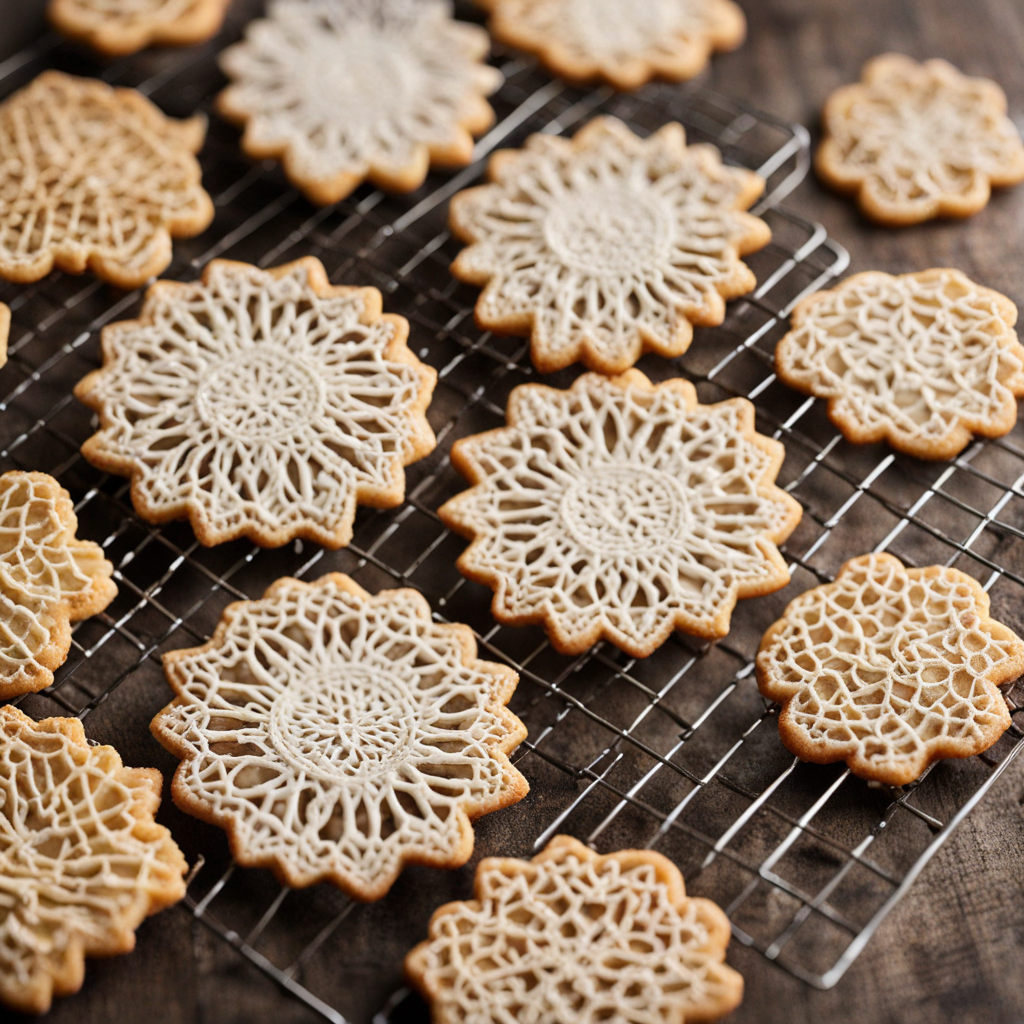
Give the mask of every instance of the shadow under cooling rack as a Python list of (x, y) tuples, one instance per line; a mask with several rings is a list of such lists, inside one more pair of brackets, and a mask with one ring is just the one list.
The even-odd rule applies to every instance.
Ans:
[[(989, 589), (994, 614), (1020, 631), (1024, 571), (1024, 431), (973, 445), (951, 464), (925, 465), (876, 446), (856, 448), (838, 436), (819, 405), (785, 388), (773, 376), (772, 353), (793, 304), (846, 270), (847, 254), (817, 226), (777, 207), (808, 170), (807, 133), (696, 85), (647, 87), (632, 97), (571, 89), (512, 56), (497, 55), (506, 82), (494, 100), (497, 124), (477, 146), (475, 164), (451, 178), (434, 174), (417, 194), (395, 198), (365, 187), (336, 207), (314, 210), (268, 165), (251, 165), (238, 152), (237, 132), (214, 119), (200, 161), (218, 214), (206, 235), (177, 244), (168, 277), (193, 280), (207, 260), (222, 255), (267, 266), (310, 254), (322, 259), (334, 283), (373, 284), (384, 292), (386, 309), (411, 320), (411, 346), (440, 372), (430, 416), (439, 448), (408, 470), (408, 501), (395, 511), (360, 510), (352, 546), (336, 553), (298, 544), (268, 552), (240, 542), (206, 550), (181, 523), (155, 529), (133, 515), (126, 483), (89, 467), (78, 451), (93, 429), (91, 414), (71, 397), (71, 387), (98, 363), (98, 330), (137, 311), (142, 293), (118, 294), (95, 280), (56, 274), (32, 286), (0, 288), (14, 315), (9, 364), (0, 371), (0, 468), (41, 469), (55, 474), (75, 497), (81, 536), (101, 540), (116, 569), (119, 596), (106, 612), (76, 627), (71, 654), (49, 690), (21, 701), (32, 714), (88, 714), (101, 705), (116, 719), (129, 688), (162, 687), (159, 653), (206, 641), (227, 602), (259, 596), (275, 578), (345, 571), (370, 591), (406, 584), (424, 592), (439, 617), (472, 625), (484, 654), (515, 666), (522, 680), (511, 705), (530, 730), (516, 760), (533, 787), (524, 803), (477, 822), (477, 854), (531, 855), (558, 831), (575, 835), (603, 852), (624, 847), (656, 848), (679, 864), (691, 893), (713, 898), (728, 911), (736, 938), (815, 987), (833, 986), (940, 845), (1024, 747), (1018, 689), (1012, 730), (985, 756), (939, 765), (905, 790), (872, 787), (839, 768), (801, 764), (778, 741), (774, 709), (758, 695), (751, 664), (762, 633), (794, 595), (832, 577), (845, 559), (874, 550), (888, 549), (910, 564), (956, 564)], [(769, 186), (758, 209), (774, 230), (772, 244), (748, 259), (760, 283), (755, 295), (731, 304), (723, 327), (697, 333), (692, 348), (675, 363), (647, 357), (640, 367), (655, 380), (681, 373), (694, 381), (704, 402), (743, 394), (757, 407), (759, 431), (781, 439), (788, 453), (779, 481), (804, 505), (804, 520), (784, 549), (794, 581), (778, 595), (739, 603), (728, 638), (711, 645), (677, 634), (650, 658), (635, 661), (603, 643), (575, 659), (556, 654), (539, 630), (496, 626), (489, 614), (489, 591), (461, 579), (454, 565), (465, 543), (445, 531), (434, 510), (465, 486), (447, 460), (454, 439), (501, 425), (509, 391), (534, 378), (525, 339), (490, 336), (473, 325), (475, 290), (452, 279), (446, 268), (459, 248), (446, 231), (446, 199), (482, 176), (487, 153), (539, 131), (571, 133), (597, 113), (614, 113), (642, 133), (681, 120), (693, 141), (715, 141), (729, 161), (761, 171)], [(356, 905), (328, 885), (300, 892), (283, 888), (266, 872), (232, 868), (223, 832), (178, 815), (174, 833), (194, 865), (186, 908), (287, 989), (329, 1020), (424, 1021), (424, 1007), (400, 988), (401, 956), (422, 937), (436, 905), (470, 895), (472, 871), (407, 870), (384, 900)], [(241, 2), (223, 38), (206, 47), (143, 56), (102, 66), (51, 36), (0, 67), (4, 96), (48, 65), (140, 88), (172, 115), (207, 110), (221, 83), (214, 52), (237, 32), (254, 5)], [(566, 387), (576, 370), (544, 379)]]

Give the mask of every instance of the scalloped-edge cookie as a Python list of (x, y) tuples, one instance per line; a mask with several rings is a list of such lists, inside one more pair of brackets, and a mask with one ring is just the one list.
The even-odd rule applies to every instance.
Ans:
[(897, 787), (914, 781), (934, 760), (969, 757), (990, 748), (1012, 723), (1000, 687), (1024, 674), (1024, 641), (989, 615), (989, 596), (975, 580), (958, 570), (937, 566), (909, 570), (893, 555), (877, 554), (858, 557), (843, 565), (834, 583), (816, 587), (792, 601), (781, 618), (765, 633), (755, 664), (760, 693), (782, 705), (778, 729), (785, 747), (803, 760), (821, 764), (844, 761), (855, 775)]
[(19, 283), (37, 281), (55, 268), (77, 275), (88, 269), (107, 282), (124, 289), (137, 288), (170, 265), (173, 238), (194, 236), (206, 229), (213, 217), (213, 203), (201, 185), (201, 168), (195, 157), (205, 138), (205, 120), (201, 115), (182, 122), (167, 117), (140, 92), (47, 70), (0, 105), (0, 195), (0, 277)]
[(64, 35), (83, 41), (102, 54), (109, 56), (119, 56), (134, 53), (150, 45), (187, 45), (207, 40), (219, 31), (231, 0), (50, 0), (48, 15), (55, 28)]
[(21, 694), (42, 690), (53, 682), (53, 671), (65, 662), (71, 643), (70, 624), (103, 611), (116, 595), (117, 589), (111, 578), (113, 567), (97, 543), (76, 539), (77, 520), (69, 494), (54, 478), (43, 473), (12, 471), (0, 475), (0, 700), (9, 700)]
[(492, 13), (488, 27), (495, 40), (537, 56), (554, 74), (575, 84), (586, 84), (600, 78), (619, 90), (634, 90), (655, 77), (673, 81), (687, 81), (704, 70), (713, 52), (736, 49), (745, 39), (746, 21), (741, 8), (730, 0), (643, 0), (635, 3), (603, 0), (476, 0), (477, 4)]
[(372, 598), (348, 577), (335, 572), (311, 584), (285, 578), (272, 585), (261, 600), (231, 604), (208, 645), (164, 655), (165, 671), (177, 698), (152, 720), (153, 735), (181, 761), (171, 791), (180, 809), (227, 830), (233, 857), (241, 865), (271, 868), (282, 882), (296, 888), (327, 880), (358, 900), (381, 899), (407, 863), (457, 868), (471, 856), (474, 837), (471, 820), (522, 800), (529, 786), (507, 757), (527, 735), (524, 725), (505, 707), (519, 680), (509, 667), (479, 660), (469, 627), (433, 623), (428, 602), (413, 589), (385, 591)]
[(472, 161), (474, 138), (493, 124), (494, 112), (485, 99), (502, 84), (501, 72), (483, 63), (490, 48), (487, 34), (481, 27), (453, 20), (449, 0), (273, 0), (267, 18), (251, 23), (244, 41), (224, 51), (220, 64), (232, 83), (217, 97), (218, 112), (244, 129), (242, 148), (251, 158), (281, 160), (286, 176), (314, 203), (325, 206), (342, 200), (365, 180), (389, 191), (408, 192), (421, 187), (430, 168), (464, 167)]
[(456, 278), (484, 288), (475, 306), (478, 325), (498, 332), (530, 335), (532, 359), (541, 372), (553, 372), (581, 359), (589, 368), (608, 374), (625, 372), (647, 350), (670, 358), (684, 353), (692, 341), (693, 325), (714, 326), (724, 321), (726, 300), (752, 292), (757, 279), (741, 257), (764, 247), (772, 237), (766, 222), (746, 212), (763, 191), (765, 181), (749, 170), (724, 166), (719, 151), (710, 145), (687, 146), (683, 127), (673, 122), (644, 140), (615, 118), (597, 117), (570, 140), (546, 134), (531, 135), (523, 149), (496, 152), (489, 163), (490, 184), (467, 189), (452, 198), (450, 229), (468, 245), (450, 267)]
[(431, 452), (437, 442), (425, 416), (437, 375), (407, 348), (408, 321), (381, 311), (383, 299), (376, 288), (331, 286), (320, 261), (309, 257), (265, 271), (244, 263), (216, 259), (205, 268), (200, 282), (158, 282), (149, 289), (140, 319), (108, 325), (102, 335), (104, 366), (79, 382), (75, 395), (100, 414), (100, 430), (81, 447), (85, 457), (100, 469), (132, 477), (132, 501), (141, 517), (154, 524), (187, 517), (204, 546), (243, 537), (273, 548), (302, 537), (335, 549), (350, 542), (357, 504), (386, 509), (402, 503), (405, 491), (404, 467)]
[(586, 373), (565, 391), (534, 384), (520, 386), (510, 394), (505, 427), (456, 441), (451, 454), (452, 464), (475, 486), (449, 500), (438, 512), (446, 525), (473, 542), (457, 561), (462, 574), (495, 590), (491, 611), (499, 622), (516, 625), (543, 624), (555, 649), (576, 655), (604, 638), (636, 657), (647, 657), (677, 629), (709, 640), (727, 635), (736, 600), (770, 593), (788, 584), (789, 571), (777, 547), (800, 522), (801, 505), (773, 483), (784, 459), (784, 446), (755, 432), (753, 405), (742, 397), (710, 406), (699, 405), (693, 384), (677, 378), (655, 386), (636, 369), (614, 379)]
[(886, 54), (867, 62), (860, 83), (842, 87), (827, 100), (823, 116), (824, 138), (815, 156), (818, 176), (835, 190), (855, 196), (864, 215), (883, 225), (898, 228), (939, 217), (962, 218), (976, 214), (988, 204), (992, 187), (1004, 187), (1024, 182), (1024, 142), (1007, 112), (1006, 95), (997, 84), (986, 79), (967, 77), (942, 59), (920, 63), (900, 54)]
[(964, 449), (974, 436), (999, 437), (1009, 432), (1017, 421), (1017, 398), (1024, 397), (1024, 350), (1014, 329), (1018, 309), (1004, 295), (976, 284), (957, 270), (935, 269), (894, 277), (881, 272), (866, 272), (851, 277), (831, 291), (818, 292), (800, 301), (792, 312), (791, 331), (777, 344), (776, 367), (780, 380), (799, 391), (827, 400), (829, 417), (848, 440), (859, 445), (886, 440), (897, 450), (926, 460), (950, 459)]
[(51, 718), (36, 722), (11, 705), (0, 707), (0, 832), (0, 1002), (17, 1011), (38, 1014), (48, 1011), (53, 997), (76, 993), (84, 981), (85, 956), (104, 957), (130, 952), (135, 946), (135, 930), (144, 918), (180, 900), (185, 894), (186, 861), (167, 829), (153, 821), (161, 796), (162, 776), (156, 769), (126, 768), (113, 746), (90, 746), (79, 719)]
[(558, 835), (532, 861), (494, 857), (481, 860), (475, 876), (474, 900), (449, 903), (435, 911), (429, 925), (429, 938), (409, 952), (404, 965), (408, 980), (430, 1004), (434, 1024), (506, 1024), (512, 1021), (636, 1024), (716, 1021), (741, 1003), (744, 978), (723, 962), (730, 937), (729, 920), (711, 900), (687, 896), (681, 872), (668, 858), (648, 850), (627, 850), (599, 856), (574, 838)]

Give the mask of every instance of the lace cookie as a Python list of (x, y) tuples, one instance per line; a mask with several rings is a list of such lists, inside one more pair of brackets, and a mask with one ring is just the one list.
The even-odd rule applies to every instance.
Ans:
[(259, 601), (231, 604), (207, 646), (165, 654), (165, 670), (177, 698), (152, 721), (153, 734), (181, 761), (171, 792), (182, 810), (227, 830), (234, 859), (245, 866), (271, 867), (284, 884), (300, 887), (327, 879), (361, 901), (382, 898), (407, 862), (457, 868), (469, 858), (474, 844), (471, 820), (521, 800), (529, 786), (507, 757), (527, 735), (523, 724), (505, 707), (518, 681), (513, 670), (476, 659), (476, 645), (467, 626), (434, 624), (426, 600), (410, 589), (383, 592), (373, 598), (346, 576), (333, 573), (312, 584), (282, 578)]
[(601, 78), (619, 90), (634, 90), (655, 76), (672, 81), (685, 81), (703, 71), (713, 52), (735, 49), (744, 41), (747, 26), (741, 9), (731, 0), (645, 0), (639, 3), (603, 0), (476, 0), (478, 5), (492, 12), (489, 28), (495, 40), (536, 55), (555, 74), (579, 85)]
[(109, 325), (103, 332), (104, 367), (84, 378), (74, 390), (79, 399), (99, 412), (101, 429), (81, 447), (86, 458), (100, 469), (132, 477), (132, 500), (140, 516), (155, 524), (188, 516), (200, 542), (208, 546), (245, 536), (263, 546), (279, 546), (299, 536), (335, 549), (350, 542), (357, 503), (385, 509), (402, 503), (405, 487), (403, 467), (431, 452), (436, 442), (425, 416), (437, 374), (407, 350), (408, 323), (401, 317), (381, 313), (381, 294), (374, 288), (331, 287), (319, 260), (307, 258), (266, 271), (247, 264), (216, 260), (207, 266), (199, 283), (158, 282), (149, 290), (140, 319)]
[(50, 0), (48, 15), (55, 28), (64, 35), (84, 41), (101, 53), (112, 56), (131, 54), (151, 44), (166, 45), (186, 45), (207, 40), (219, 31), (230, 0)]
[(532, 334), (532, 359), (541, 372), (552, 372), (581, 359), (589, 368), (613, 375), (629, 369), (646, 349), (672, 358), (690, 347), (693, 325), (716, 326), (724, 320), (726, 300), (752, 291), (757, 281), (740, 257), (767, 245), (771, 233), (764, 221), (744, 212), (763, 191), (764, 181), (750, 171), (722, 166), (720, 152), (708, 145), (686, 146), (683, 127), (673, 123), (642, 140), (615, 118), (596, 118), (570, 140), (543, 134), (532, 135), (522, 150), (500, 151), (490, 161), (489, 176), (493, 183), (463, 191), (453, 198), (450, 211), (451, 230), (470, 246), (461, 252), (450, 269), (457, 278), (484, 288), (475, 308), (480, 326), (500, 332)]
[(160, 800), (162, 777), (155, 769), (127, 769), (111, 746), (89, 746), (79, 719), (53, 717), (37, 723), (12, 706), (0, 707), (0, 830), (0, 1001), (20, 1012), (45, 1013), (53, 996), (75, 993), (84, 982), (84, 956), (108, 956), (132, 951), (135, 943), (134, 929), (147, 917), (184, 897), (185, 860), (166, 828), (153, 822)]
[(490, 43), (482, 28), (453, 20), (449, 0), (273, 0), (268, 18), (250, 24), (245, 41), (223, 52), (222, 69), (233, 82), (218, 98), (218, 111), (245, 128), (241, 147), (254, 159), (279, 158), (289, 179), (314, 203), (327, 206), (346, 197), (365, 179), (385, 189), (408, 193), (423, 184), (430, 167), (462, 167), (472, 160), (473, 138), (492, 125), (494, 114), (485, 98), (502, 83), (501, 73), (483, 63)]
[(510, 858), (484, 858), (477, 868), (473, 902), (453, 902), (438, 909), (431, 919), (428, 939), (410, 952), (405, 965), (408, 979), (430, 1003), (434, 1024), (571, 1021), (587, 1024), (608, 1021), (635, 1024), (718, 1020), (741, 1003), (744, 979), (723, 962), (731, 928), (725, 914), (710, 900), (687, 897), (681, 872), (665, 856), (649, 851), (623, 851), (600, 857), (575, 839), (559, 835), (531, 862)]
[(88, 269), (118, 288), (135, 289), (166, 268), (172, 257), (171, 238), (197, 236), (213, 218), (213, 202), (200, 185), (201, 171), (194, 154), (200, 149), (206, 132), (203, 117), (173, 121), (136, 90), (115, 89), (99, 81), (46, 71), (0, 105), (0, 277), (23, 284), (38, 280), (55, 268), (78, 275)]
[(823, 115), (825, 135), (815, 161), (821, 180), (837, 190), (855, 195), (864, 214), (878, 222), (895, 228), (939, 217), (967, 217), (980, 211), (989, 201), (991, 187), (1004, 187), (1024, 181), (1024, 146), (1017, 128), (1007, 116), (1006, 96), (997, 84), (986, 79), (966, 77), (945, 61), (931, 60), (921, 64), (901, 55), (889, 54), (871, 60), (864, 68), (861, 83), (840, 88), (827, 102)]
[(994, 438), (1010, 432), (1017, 420), (1017, 397), (1024, 396), (1024, 351), (1015, 334), (1016, 306), (999, 293), (975, 284), (957, 270), (936, 269), (895, 277), (879, 272), (862, 273), (847, 280), (834, 290), (816, 293), (800, 302), (792, 313), (792, 329), (776, 347), (776, 367), (781, 380), (800, 391), (828, 400), (829, 416), (850, 442), (861, 444), (887, 440), (898, 450), (925, 459), (950, 459), (963, 450), (975, 434)]
[(51, 477), (43, 473), (13, 471), (0, 475), (0, 700), (8, 700), (23, 693), (41, 690), (53, 683), (53, 671), (65, 662), (71, 643), (70, 623), (101, 612), (112, 601), (118, 590), (111, 579), (113, 567), (104, 557), (99, 544), (76, 539), (77, 521), (69, 494)]
[(761, 694), (782, 704), (778, 728), (784, 745), (802, 760), (825, 764), (844, 760), (855, 775), (895, 786), (911, 783), (936, 759), (969, 757), (990, 748), (1012, 723), (999, 687), (1024, 673), (1024, 642), (1005, 626), (989, 618), (989, 596), (970, 576), (950, 568), (906, 569), (894, 556), (876, 553), (846, 562), (834, 583), (812, 589), (789, 604), (783, 617), (766, 632), (755, 664)]
[(709, 639), (726, 635), (736, 599), (767, 594), (789, 583), (789, 572), (775, 545), (787, 538), (800, 520), (801, 506), (773, 483), (785, 455), (782, 445), (755, 432), (753, 406), (743, 398), (703, 407), (691, 383), (677, 379), (655, 386), (636, 369), (615, 379), (583, 374), (567, 392), (536, 384), (517, 387), (509, 398), (506, 427), (455, 442), (451, 463), (475, 486), (447, 502), (439, 511), (446, 525), (473, 541), (457, 562), (464, 576), (494, 588), (493, 614), (501, 623), (544, 625), (554, 647), (566, 654), (580, 653), (604, 637), (637, 658), (651, 654), (676, 628)]

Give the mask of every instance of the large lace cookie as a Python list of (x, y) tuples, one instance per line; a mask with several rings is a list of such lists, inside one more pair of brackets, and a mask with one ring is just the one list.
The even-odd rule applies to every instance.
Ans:
[(147, 917), (184, 897), (186, 861), (165, 827), (154, 823), (163, 779), (157, 770), (125, 768), (115, 748), (89, 745), (79, 719), (51, 718), (37, 723), (12, 706), (0, 707), (0, 908), (0, 1002), (20, 1012), (45, 1013), (53, 996), (75, 993), (83, 984), (85, 956), (109, 956), (132, 951), (135, 943), (134, 929)]
[(111, 578), (113, 567), (98, 544), (76, 539), (77, 521), (69, 495), (54, 478), (42, 473), (13, 471), (0, 475), (0, 700), (8, 700), (23, 693), (41, 690), (53, 683), (53, 671), (65, 662), (71, 643), (70, 623), (99, 613), (111, 602), (118, 591)]
[(799, 523), (801, 506), (773, 483), (785, 455), (782, 445), (755, 432), (753, 406), (743, 398), (703, 407), (690, 383), (678, 378), (656, 386), (637, 370), (614, 379), (583, 374), (567, 392), (540, 385), (522, 385), (509, 396), (506, 427), (456, 441), (451, 462), (475, 487), (449, 500), (439, 511), (446, 525), (473, 541), (457, 562), (464, 576), (494, 588), (493, 614), (499, 621), (517, 625), (544, 624), (553, 645), (565, 654), (580, 653), (604, 637), (637, 658), (649, 655), (677, 628), (708, 639), (726, 635), (736, 599), (767, 594), (789, 583), (789, 572), (777, 548)]
[(766, 632), (756, 662), (758, 684), (763, 695), (782, 704), (778, 728), (784, 745), (799, 758), (820, 764), (844, 760), (855, 775), (896, 786), (914, 781), (934, 760), (972, 756), (989, 748), (1012, 723), (1000, 687), (1024, 673), (1024, 642), (1005, 626), (989, 618), (989, 596), (972, 578), (952, 568), (907, 569), (892, 555), (878, 554), (853, 559), (844, 565), (834, 583), (812, 589), (789, 604), (783, 617)]
[(989, 201), (991, 187), (1009, 186), (1024, 181), (1024, 146), (1017, 128), (1007, 115), (1006, 94), (991, 80), (967, 77), (945, 61), (931, 60), (921, 64), (901, 55), (887, 54), (867, 63), (860, 83), (839, 89), (827, 102), (823, 116), (825, 137), (817, 153), (816, 165), (820, 178), (836, 189), (856, 196), (863, 213), (885, 226), (905, 226), (938, 217), (967, 217), (980, 211)]
[(479, 325), (500, 332), (532, 334), (532, 359), (541, 372), (552, 372), (581, 359), (589, 368), (613, 375), (629, 369), (646, 349), (665, 356), (678, 356), (690, 346), (693, 325), (716, 326), (724, 320), (725, 300), (751, 292), (757, 281), (740, 257), (763, 247), (771, 239), (768, 225), (745, 211), (763, 191), (764, 181), (750, 171), (723, 166), (719, 152), (709, 145), (687, 146), (682, 126), (673, 123), (642, 140), (615, 118), (596, 118), (570, 140), (543, 134), (531, 136), (522, 150), (498, 152), (489, 163), (490, 184), (460, 192), (451, 202), (451, 230), (469, 245), (450, 268), (457, 278), (484, 288), (475, 308)]
[(225, 117), (244, 126), (243, 148), (253, 159), (279, 158), (289, 178), (312, 202), (326, 206), (344, 198), (366, 179), (385, 189), (407, 193), (423, 184), (430, 167), (461, 167), (472, 160), (473, 138), (492, 125), (494, 113), (485, 98), (502, 83), (501, 73), (482, 63), (489, 50), (488, 36), (480, 27), (452, 20), (449, 0), (273, 0), (268, 18), (250, 24), (245, 40), (222, 53), (221, 66), (233, 83), (218, 97), (218, 108)]
[(202, 116), (186, 121), (171, 120), (135, 89), (115, 89), (99, 81), (47, 71), (0, 105), (0, 277), (22, 283), (38, 280), (55, 268), (78, 275), (87, 269), (120, 288), (137, 288), (167, 267), (172, 258), (172, 237), (188, 237), (201, 233), (213, 218), (213, 203), (201, 185), (201, 169), (194, 155), (201, 147), (206, 131)]
[(976, 436), (999, 437), (1010, 431), (1017, 421), (1017, 397), (1024, 396), (1024, 351), (1015, 332), (1016, 306), (1001, 294), (975, 284), (959, 271), (938, 269), (895, 277), (879, 272), (862, 273), (847, 280), (834, 290), (817, 293), (801, 301), (792, 312), (792, 329), (778, 344), (775, 363), (780, 379), (797, 390), (828, 400), (829, 417), (850, 441), (861, 444), (887, 440), (898, 450), (925, 459), (952, 459)]
[(687, 896), (680, 872), (670, 860), (655, 852), (627, 850), (600, 857), (575, 839), (559, 835), (532, 861), (489, 857), (478, 864), (473, 902), (453, 902), (438, 909), (431, 919), (428, 939), (410, 952), (405, 963), (408, 980), (430, 1002), (434, 1024), (495, 1024), (557, 1022), (636, 1024), (714, 1021), (733, 1010), (742, 1000), (743, 978), (723, 962), (731, 931), (728, 919), (713, 901)]
[(402, 503), (405, 487), (403, 467), (431, 452), (436, 442), (425, 416), (437, 375), (407, 348), (408, 323), (401, 317), (381, 313), (381, 294), (374, 288), (331, 287), (319, 260), (307, 258), (266, 271), (239, 262), (212, 261), (198, 283), (158, 282), (149, 290), (140, 319), (109, 325), (103, 332), (104, 367), (80, 381), (74, 393), (99, 413), (101, 429), (82, 445), (84, 457), (102, 469), (132, 477), (132, 500), (141, 517), (156, 524), (187, 516), (202, 544), (211, 545), (242, 537), (270, 547), (303, 537), (335, 549), (350, 542), (357, 503), (385, 509)]
[(186, 45), (207, 40), (220, 29), (230, 0), (50, 0), (48, 15), (55, 28), (65, 35), (84, 41), (101, 53), (113, 56), (133, 53), (151, 44), (166, 45)]
[(713, 51), (732, 50), (743, 42), (747, 26), (742, 11), (732, 0), (644, 0), (635, 4), (625, 0), (476, 0), (477, 4), (492, 12), (489, 29), (496, 40), (538, 56), (556, 75), (581, 85), (600, 77), (619, 90), (634, 90), (655, 76), (672, 81), (688, 80), (703, 71)]
[(327, 879), (361, 901), (381, 898), (407, 863), (457, 868), (471, 856), (473, 845), (472, 819), (515, 803), (526, 795), (529, 786), (507, 757), (527, 735), (523, 724), (505, 707), (518, 681), (513, 670), (476, 659), (476, 645), (467, 626), (434, 624), (427, 601), (410, 588), (370, 596), (345, 575), (331, 574), (312, 584), (282, 578), (259, 601), (231, 604), (208, 645), (164, 655), (165, 670), (177, 698), (152, 721), (153, 733), (181, 762), (171, 791), (179, 808), (227, 830), (234, 859), (245, 866), (271, 867), (283, 883), (300, 888)]

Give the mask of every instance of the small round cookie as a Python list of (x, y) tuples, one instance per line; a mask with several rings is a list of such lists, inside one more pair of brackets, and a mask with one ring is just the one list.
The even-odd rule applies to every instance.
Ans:
[(1024, 641), (989, 616), (989, 597), (976, 581), (958, 570), (937, 566), (910, 570), (890, 554), (874, 554), (850, 560), (842, 567), (835, 582), (812, 589), (790, 603), (783, 616), (765, 633), (755, 665), (761, 694), (782, 704), (778, 729), (785, 747), (803, 760), (821, 764), (843, 761), (859, 776), (897, 787), (914, 781), (933, 761), (968, 757), (990, 748), (1012, 723), (999, 687), (1024, 674)]
[(425, 416), (437, 374), (408, 351), (408, 321), (381, 311), (381, 295), (375, 288), (331, 287), (321, 262), (310, 257), (265, 271), (244, 263), (216, 260), (207, 266), (199, 283), (159, 282), (149, 289), (140, 319), (108, 325), (102, 335), (104, 366), (79, 382), (74, 394), (100, 414), (100, 430), (81, 447), (85, 457), (100, 469), (132, 477), (132, 502), (141, 517), (155, 524), (188, 517), (201, 544), (213, 545), (242, 537), (273, 548), (300, 537), (337, 549), (350, 543), (357, 504), (390, 509), (405, 500), (404, 467), (431, 452), (436, 442)]
[(244, 128), (242, 147), (253, 159), (279, 158), (288, 177), (314, 204), (331, 205), (346, 197), (364, 180), (397, 193), (420, 188), (430, 168), (463, 167), (471, 162), (475, 137), (491, 126), (495, 115), (485, 98), (503, 82), (500, 71), (484, 64), (490, 41), (482, 27), (452, 20), (450, 0), (272, 0), (267, 17), (249, 24), (245, 40), (221, 54), (221, 67), (233, 83), (218, 96), (218, 112)]
[(1024, 350), (1014, 329), (1018, 313), (1013, 303), (1000, 293), (975, 284), (957, 270), (935, 269), (896, 277), (880, 272), (865, 272), (849, 278), (833, 290), (816, 293), (799, 302), (792, 312), (791, 329), (775, 349), (778, 378), (798, 391), (828, 400), (829, 418), (851, 443), (864, 444), (886, 440), (899, 451), (927, 460), (953, 459), (975, 436), (998, 437), (1010, 432), (1017, 420), (1017, 397), (1024, 397)]
[(492, 611), (498, 621), (514, 625), (543, 624), (555, 649), (576, 655), (604, 638), (636, 657), (647, 657), (677, 629), (709, 640), (727, 635), (736, 600), (770, 593), (788, 584), (789, 571), (776, 546), (787, 538), (800, 520), (801, 505), (773, 483), (784, 458), (784, 446), (755, 432), (753, 406), (743, 398), (708, 406), (698, 405), (694, 386), (679, 378), (654, 386), (639, 370), (612, 379), (586, 373), (567, 392), (540, 385), (520, 385), (509, 397), (506, 427), (456, 441), (451, 454), (452, 463), (475, 487), (449, 500), (438, 512), (447, 526), (473, 541), (457, 562), (464, 576), (494, 588)]
[(404, 965), (408, 980), (429, 1002), (434, 1024), (507, 1024), (511, 1021), (646, 1024), (653, 1022), (712, 1022), (731, 1012), (743, 999), (743, 977), (724, 963), (731, 928), (725, 914), (710, 900), (686, 896), (682, 875), (672, 862), (654, 851), (625, 850), (600, 857), (570, 836), (557, 836), (532, 861), (487, 857), (477, 867), (473, 901), (448, 903), (432, 915), (428, 939), (409, 952)]
[(634, 90), (656, 76), (669, 81), (685, 81), (704, 70), (713, 52), (736, 49), (746, 37), (746, 20), (739, 6), (729, 0), (521, 0), (476, 0), (478, 5), (492, 12), (488, 28), (495, 40), (537, 56), (553, 73), (575, 84), (586, 84), (600, 78), (619, 90)]
[(162, 778), (158, 770), (125, 768), (114, 747), (90, 746), (78, 718), (49, 718), (37, 723), (14, 707), (0, 708), (0, 833), (0, 1002), (18, 1012), (42, 1014), (50, 1008), (52, 996), (73, 994), (83, 985), (85, 956), (105, 957), (130, 952), (135, 946), (134, 931), (145, 917), (179, 901), (185, 894), (186, 861), (166, 828), (153, 822), (161, 796)]
[(623, 373), (647, 350), (670, 358), (684, 353), (692, 341), (693, 325), (714, 326), (724, 321), (726, 300), (751, 292), (757, 280), (740, 258), (765, 246), (772, 236), (766, 222), (746, 212), (763, 191), (764, 181), (748, 170), (723, 166), (720, 153), (710, 145), (687, 146), (683, 126), (671, 123), (644, 140), (615, 118), (595, 118), (571, 140), (545, 134), (531, 135), (523, 149), (499, 151), (489, 162), (489, 184), (462, 191), (451, 200), (450, 223), (453, 233), (470, 245), (453, 262), (451, 272), (461, 280), (484, 288), (475, 308), (479, 326), (499, 332), (531, 335), (532, 360), (541, 372), (553, 372), (578, 360), (605, 374)]
[(105, 56), (119, 56), (134, 53), (150, 45), (187, 45), (207, 40), (219, 31), (231, 0), (50, 0), (48, 16), (58, 32), (86, 43)]
[(172, 259), (172, 238), (198, 235), (210, 224), (214, 213), (211, 199), (201, 186), (201, 169), (194, 155), (202, 147), (206, 124), (201, 115), (184, 122), (168, 118), (137, 90), (111, 87), (102, 82), (48, 70), (0, 105), (0, 206), (0, 277), (19, 283), (37, 281), (55, 268), (78, 275), (87, 269), (119, 288), (134, 289), (165, 269)]
[(283, 884), (302, 888), (326, 879), (360, 901), (384, 897), (406, 863), (455, 868), (467, 862), (474, 846), (473, 819), (522, 800), (530, 787), (507, 757), (527, 735), (524, 725), (505, 707), (519, 679), (512, 669), (476, 658), (476, 645), (468, 626), (434, 624), (428, 603), (413, 589), (386, 591), (372, 597), (345, 575), (331, 574), (309, 585), (291, 578), (277, 581), (260, 600), (229, 605), (211, 641), (203, 647), (166, 653), (163, 665), (177, 698), (152, 720), (153, 735), (181, 761), (171, 791), (180, 809), (227, 830), (234, 859), (242, 865), (271, 868)]
[(1007, 115), (1006, 96), (998, 85), (986, 79), (967, 77), (942, 59), (920, 63), (896, 53), (875, 58), (865, 66), (861, 82), (841, 88), (829, 98), (823, 113), (824, 138), (815, 156), (818, 175), (827, 185), (856, 197), (863, 214), (883, 225), (896, 228), (940, 217), (963, 218), (977, 213), (988, 204), (992, 187), (1004, 187), (1024, 181), (1024, 144), (1016, 127)]

